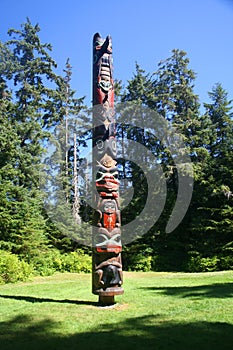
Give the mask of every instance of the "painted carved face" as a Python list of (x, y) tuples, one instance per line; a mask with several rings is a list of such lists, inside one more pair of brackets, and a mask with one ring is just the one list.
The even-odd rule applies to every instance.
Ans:
[(106, 154), (105, 155), (100, 161), (100, 167), (97, 173), (96, 178), (96, 186), (98, 191), (100, 192), (104, 191), (105, 192), (113, 192), (118, 191), (119, 187), (118, 175), (118, 171), (116, 167), (116, 161), (112, 158)]
[[(93, 41), (93, 45), (95, 50), (100, 50), (106, 39), (102, 38), (100, 34), (98, 33), (97, 32), (94, 36)], [(107, 37), (108, 41), (108, 49), (111, 50), (112, 48), (112, 41), (110, 36)]]
[(96, 35), (94, 41), (95, 39), (94, 44), (94, 48), (98, 50), (99, 49), (100, 49), (104, 42), (104, 39), (99, 36), (101, 35), (97, 36), (99, 35)]
[(118, 171), (114, 168), (114, 169), (106, 171), (105, 171), (101, 169), (98, 171), (96, 181), (96, 186), (98, 191), (105, 191), (107, 192), (118, 191), (119, 187), (118, 175)]
[[(112, 137), (104, 141), (102, 139), (98, 139), (94, 142), (96, 142), (96, 146), (95, 150), (94, 150), (99, 157), (103, 155), (103, 154), (107, 152), (107, 153), (113, 155), (111, 156), (116, 157), (117, 153), (116, 145), (116, 141), (114, 137)], [(113, 164), (113, 167), (117, 166), (115, 165), (117, 164)]]
[(103, 212), (110, 214), (114, 213), (116, 210), (116, 205), (115, 201), (107, 201), (106, 203), (105, 201), (103, 208)]

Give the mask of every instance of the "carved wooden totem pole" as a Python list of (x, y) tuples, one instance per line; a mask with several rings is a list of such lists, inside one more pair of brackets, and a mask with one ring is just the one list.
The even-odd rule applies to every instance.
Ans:
[(99, 33), (95, 33), (93, 40), (93, 172), (96, 189), (94, 198), (96, 210), (93, 221), (93, 261), (92, 284), (92, 292), (99, 296), (99, 303), (106, 305), (114, 304), (114, 296), (123, 294), (123, 289), (121, 252), (122, 248), (121, 241), (121, 225), (119, 203), (119, 186), (116, 156), (115, 122), (114, 117), (114, 90), (113, 81), (112, 48), (111, 37), (107, 36), (106, 40), (102, 39)]

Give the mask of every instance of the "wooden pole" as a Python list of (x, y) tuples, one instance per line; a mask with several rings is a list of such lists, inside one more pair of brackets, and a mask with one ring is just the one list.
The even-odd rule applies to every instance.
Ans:
[(124, 291), (122, 287), (123, 280), (121, 254), (122, 249), (121, 238), (121, 224), (119, 202), (119, 186), (116, 156), (115, 121), (114, 116), (114, 87), (113, 76), (112, 53), (112, 44), (110, 35), (106, 39), (102, 39), (99, 33), (95, 33), (93, 40), (93, 144), (93, 180), (98, 194), (93, 198), (95, 210), (93, 221), (93, 249), (92, 260), (93, 264), (92, 279), (92, 292), (99, 296), (99, 303), (102, 305), (110, 305), (114, 304), (114, 296), (122, 294)]

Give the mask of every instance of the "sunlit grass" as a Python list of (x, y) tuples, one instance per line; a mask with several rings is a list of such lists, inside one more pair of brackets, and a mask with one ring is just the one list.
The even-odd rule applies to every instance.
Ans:
[(170, 273), (124, 273), (124, 295), (116, 297), (116, 303), (114, 307), (108, 308), (100, 308), (97, 303), (98, 297), (91, 294), (91, 275), (85, 274), (57, 274), (51, 277), (35, 278), (30, 282), (4, 285), (0, 286), (0, 350), (15, 349), (13, 350), (61, 349), (174, 349), (231, 349), (233, 342), (233, 272), (225, 272), (194, 274)]

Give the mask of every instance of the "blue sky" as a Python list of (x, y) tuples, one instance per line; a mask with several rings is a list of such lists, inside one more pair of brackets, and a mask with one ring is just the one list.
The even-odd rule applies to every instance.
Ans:
[(124, 84), (133, 76), (136, 60), (146, 71), (151, 73), (157, 69), (158, 62), (171, 56), (171, 50), (175, 48), (186, 51), (190, 60), (190, 66), (197, 74), (195, 91), (200, 97), (201, 102), (208, 102), (208, 93), (216, 82), (221, 82), (223, 86), (229, 93), (229, 98), (233, 98), (233, 0), (120, 0), (116, 1), (72, 0), (61, 1), (57, 0), (0, 0), (1, 13), (0, 18), (0, 40), (5, 41), (7, 37), (6, 33), (9, 28), (18, 29), (28, 16), (33, 24), (39, 23), (41, 30), (39, 35), (42, 42), (52, 43), (53, 49), (52, 56), (58, 64), (60, 71), (64, 68), (67, 57), (69, 57), (73, 67), (72, 88), (77, 90), (77, 97), (85, 95), (87, 104), (91, 105), (92, 57), (92, 38), (95, 32), (100, 32), (103, 37), (110, 34), (113, 40), (114, 76), (122, 80)]

